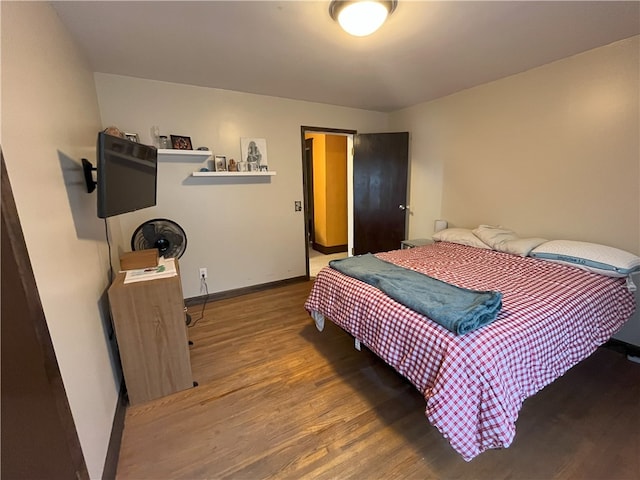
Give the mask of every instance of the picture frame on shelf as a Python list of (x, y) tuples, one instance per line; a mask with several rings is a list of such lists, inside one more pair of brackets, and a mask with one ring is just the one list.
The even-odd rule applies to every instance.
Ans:
[(255, 138), (243, 137), (241, 140), (241, 162), (246, 162), (246, 171), (268, 171), (268, 164), (266, 139), (262, 138)]
[(137, 143), (139, 143), (139, 137), (137, 133), (124, 133), (125, 138), (130, 141)]
[(215, 171), (218, 172), (226, 172), (227, 170), (227, 161), (226, 156), (217, 155), (214, 157), (214, 161)]
[(170, 135), (172, 148), (180, 150), (193, 150), (191, 138), (187, 136), (172, 135)]

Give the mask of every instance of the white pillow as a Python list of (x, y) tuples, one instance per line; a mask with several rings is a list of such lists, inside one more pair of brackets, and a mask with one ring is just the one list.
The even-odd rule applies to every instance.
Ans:
[(502, 242), (518, 239), (516, 234), (511, 230), (489, 225), (480, 225), (471, 232), (478, 237), (481, 241), (493, 248)]
[(493, 249), (501, 252), (513, 254), (525, 257), (536, 247), (547, 241), (546, 239), (534, 237), (530, 238), (519, 238), (513, 231), (499, 227), (485, 225), (481, 225), (472, 231), (477, 237)]
[(536, 258), (573, 266), (607, 276), (614, 277), (623, 277), (640, 270), (640, 257), (620, 249), (603, 245), (585, 242), (566, 240), (552, 240), (537, 247), (531, 251), (530, 256)]
[(524, 257), (528, 256), (533, 249), (547, 241), (546, 239), (534, 237), (529, 238), (519, 238), (502, 242), (494, 247), (495, 250), (506, 253), (518, 255)]
[(434, 241), (441, 241), (455, 243), (478, 248), (486, 249), (490, 249), (490, 247), (484, 243), (477, 237), (473, 234), (471, 230), (462, 228), (449, 228), (435, 233), (432, 237)]

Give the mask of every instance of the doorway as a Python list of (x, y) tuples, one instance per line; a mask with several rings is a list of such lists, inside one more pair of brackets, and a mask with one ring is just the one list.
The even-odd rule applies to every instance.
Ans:
[(306, 253), (307, 273), (308, 277), (315, 277), (321, 268), (327, 265), (330, 260), (347, 257), (351, 247), (352, 229), (351, 207), (352, 185), (350, 174), (352, 157), (351, 152), (355, 131), (312, 127), (302, 127), (303, 161), (303, 177)]
[[(387, 251), (401, 248), (401, 241), (406, 239), (409, 208), (407, 204), (409, 168), (409, 132), (359, 134), (355, 131), (301, 126), (302, 151), (305, 226), (307, 277), (312, 276), (310, 261), (314, 262), (314, 274), (317, 262), (328, 263), (328, 255), (341, 253), (345, 256)], [(332, 165), (341, 165), (334, 170), (334, 177), (326, 177), (331, 161), (316, 166), (316, 160), (329, 150), (339, 152), (341, 160)], [(330, 226), (335, 227), (339, 224), (341, 237), (334, 235), (339, 229), (320, 231), (328, 225), (326, 214), (331, 215), (334, 210), (343, 210), (346, 203), (346, 226), (343, 217)], [(309, 249), (310, 230), (315, 238)], [(335, 187), (341, 183), (344, 189), (339, 193)], [(311, 145), (306, 141), (310, 138), (315, 138)], [(322, 146), (326, 152), (319, 153)], [(313, 221), (313, 228), (308, 226)], [(322, 255), (315, 255), (314, 251)]]

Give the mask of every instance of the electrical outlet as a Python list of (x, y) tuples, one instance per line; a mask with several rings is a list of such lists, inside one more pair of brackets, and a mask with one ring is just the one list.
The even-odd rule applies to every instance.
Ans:
[(199, 267), (199, 275), (200, 279), (207, 279), (208, 275), (207, 270), (207, 268), (205, 268), (201, 267), (200, 269)]
[(296, 212), (301, 211), (302, 209), (301, 201), (295, 201), (294, 203), (294, 207)]

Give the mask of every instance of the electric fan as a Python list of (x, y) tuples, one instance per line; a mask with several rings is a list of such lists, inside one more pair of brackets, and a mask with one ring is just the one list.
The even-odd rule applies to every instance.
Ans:
[(159, 252), (159, 255), (165, 258), (180, 258), (186, 249), (187, 241), (186, 235), (182, 227), (172, 220), (159, 218), (147, 221), (142, 224), (135, 230), (131, 240), (131, 247), (133, 251), (156, 248)]

